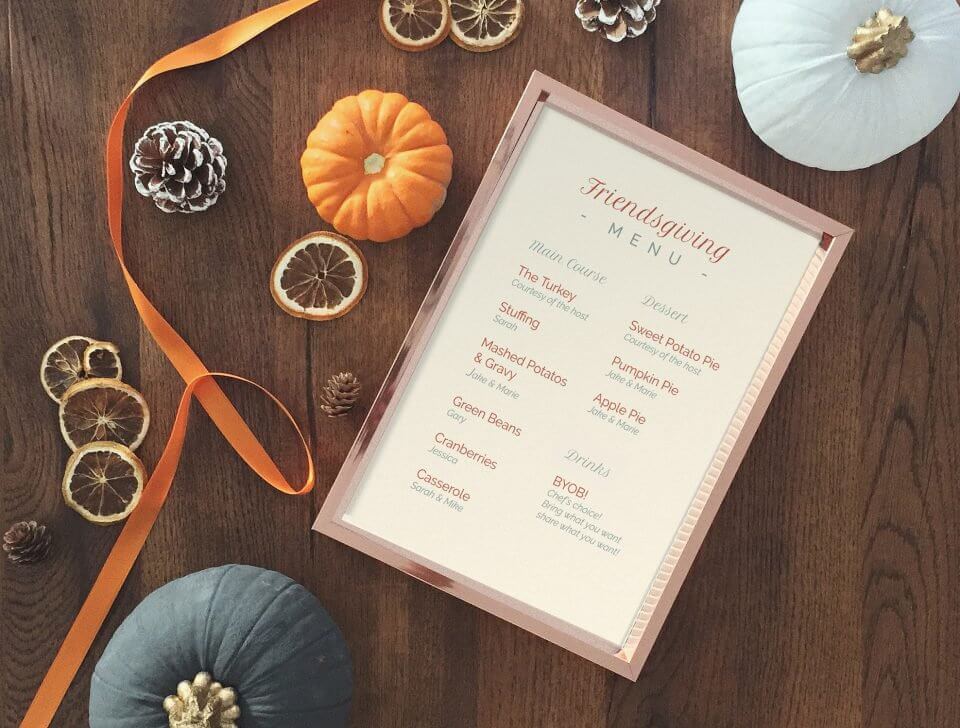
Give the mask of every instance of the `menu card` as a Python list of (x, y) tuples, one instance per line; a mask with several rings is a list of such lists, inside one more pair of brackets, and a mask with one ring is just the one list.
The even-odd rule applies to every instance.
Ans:
[(672, 552), (684, 546), (683, 527), (703, 509), (704, 483), (713, 486), (756, 399), (750, 391), (763, 385), (824, 261), (824, 230), (802, 224), (638, 144), (583, 118), (577, 104), (552, 103), (549, 95), (535, 104), (487, 206), (488, 210), (456, 272), (448, 268), (435, 285), (444, 295), (423, 308), (423, 330), (415, 331), (417, 355), (397, 364), (408, 368), (401, 388), (386, 387), (373, 410), (390, 409), (361, 440), (376, 440), (356, 454), (346, 490), (330, 504), (339, 530), (346, 529), (481, 592), (607, 653), (619, 653), (631, 637)]

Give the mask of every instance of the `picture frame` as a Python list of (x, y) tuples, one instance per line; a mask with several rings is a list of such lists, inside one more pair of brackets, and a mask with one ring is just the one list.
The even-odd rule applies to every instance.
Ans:
[[(776, 192), (535, 71), (529, 81), (457, 233), (313, 526), (316, 530), (556, 644), (631, 680), (636, 680), (779, 383), (853, 233), (851, 229)], [(531, 134), (545, 108), (558, 111), (774, 217), (817, 237), (820, 241), (761, 360), (700, 483), (663, 556), (654, 578), (647, 584), (631, 628), (618, 644), (453, 570), (446, 565), (425, 558), (381, 536), (353, 525), (344, 517), (362, 481), (371, 457), (390, 430), (391, 420), (472, 255)], [(633, 576), (625, 572), (621, 577), (628, 584)]]

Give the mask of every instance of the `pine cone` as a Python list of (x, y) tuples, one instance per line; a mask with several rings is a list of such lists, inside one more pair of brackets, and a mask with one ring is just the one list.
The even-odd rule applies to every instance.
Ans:
[(336, 417), (346, 414), (356, 403), (360, 394), (361, 386), (359, 381), (353, 373), (340, 373), (330, 378), (323, 389), (320, 397), (321, 403), (320, 409), (329, 417)]
[(649, 24), (655, 20), (660, 0), (578, 0), (574, 13), (581, 21), (584, 28), (591, 32), (601, 32), (606, 39), (618, 43), (625, 38), (637, 37), (645, 32)]
[(44, 525), (40, 525), (35, 521), (22, 521), (11, 526), (4, 535), (2, 547), (11, 562), (15, 564), (28, 564), (42, 560), (48, 554), (52, 541), (52, 536)]
[(136, 189), (141, 195), (151, 198), (161, 211), (190, 213), (204, 210), (213, 205), (226, 187), (225, 174), (227, 163), (222, 144), (203, 129), (187, 121), (163, 122), (150, 126), (136, 144), (129, 165), (133, 173)]

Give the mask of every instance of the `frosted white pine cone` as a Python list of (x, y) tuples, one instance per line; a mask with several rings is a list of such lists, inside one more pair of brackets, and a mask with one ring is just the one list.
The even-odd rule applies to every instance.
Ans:
[(148, 128), (137, 142), (128, 166), (134, 174), (135, 187), (140, 194), (153, 200), (157, 207), (165, 212), (191, 213), (205, 210), (214, 204), (226, 187), (225, 174), (227, 163), (222, 144), (205, 130), (189, 121), (161, 122)]
[(575, 13), (585, 29), (591, 32), (600, 32), (608, 41), (619, 42), (625, 38), (632, 38), (643, 34), (656, 17), (660, 0), (578, 0), (575, 9)]

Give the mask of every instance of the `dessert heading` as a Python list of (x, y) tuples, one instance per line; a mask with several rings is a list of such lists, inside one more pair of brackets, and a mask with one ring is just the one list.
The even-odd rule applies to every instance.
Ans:
[(711, 263), (720, 263), (732, 249), (719, 243), (708, 236), (703, 231), (697, 232), (682, 221), (670, 218), (655, 205), (651, 207), (643, 207), (638, 203), (619, 194), (616, 188), (609, 188), (604, 180), (591, 176), (585, 185), (580, 188), (579, 192), (653, 229), (656, 236), (662, 240), (670, 237), (699, 251), (706, 255)]

